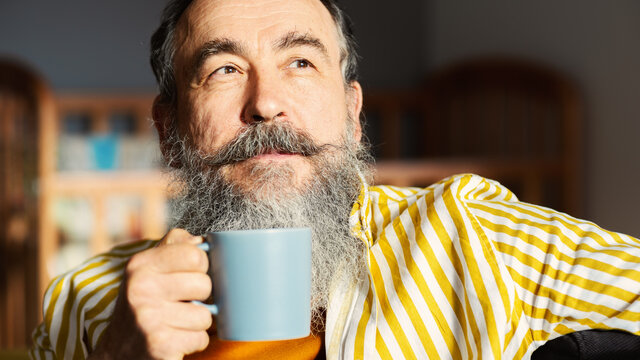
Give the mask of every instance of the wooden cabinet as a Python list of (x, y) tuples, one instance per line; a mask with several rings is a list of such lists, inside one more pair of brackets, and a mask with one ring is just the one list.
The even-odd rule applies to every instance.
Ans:
[(522, 59), (506, 57), (479, 57), (448, 65), (436, 71), (427, 78), (423, 88), (406, 91), (392, 91), (370, 92), (364, 95), (364, 112), (367, 116), (367, 133), (377, 159), (377, 182), (403, 186), (425, 186), (455, 173), (474, 173), (499, 181), (524, 201), (547, 206), (578, 216), (583, 214), (582, 197), (583, 182), (582, 169), (582, 106), (578, 89), (567, 76), (545, 65)]
[(43, 232), (40, 223), (42, 210), (47, 206), (46, 198), (39, 196), (39, 177), (43, 174), (50, 172), (49, 163), (43, 161), (45, 152), (49, 150), (48, 137), (43, 136), (54, 122), (55, 108), (53, 97), (45, 82), (29, 67), (14, 60), (0, 58), (0, 349), (24, 348), (28, 344), (31, 332), (39, 320), (41, 295), (39, 291), (38, 250), (40, 236)]
[[(149, 117), (154, 95), (53, 95), (40, 78), (22, 65), (0, 59), (0, 349), (21, 349), (29, 346), (32, 331), (42, 319), (42, 303), (44, 291), (54, 276), (94, 254), (107, 250), (117, 243), (144, 238), (159, 238), (165, 233), (167, 220), (166, 201), (167, 181), (160, 167), (157, 135)], [(122, 224), (131, 231), (123, 236), (112, 230)], [(83, 204), (69, 211), (69, 204)], [(74, 234), (73, 226), (84, 230)], [(135, 206), (122, 206), (123, 200)], [(71, 251), (75, 247), (86, 251)]]

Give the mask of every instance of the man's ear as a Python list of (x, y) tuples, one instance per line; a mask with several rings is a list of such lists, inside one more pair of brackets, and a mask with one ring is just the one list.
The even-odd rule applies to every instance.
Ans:
[(360, 118), (363, 102), (363, 97), (362, 88), (358, 81), (351, 81), (347, 89), (347, 111), (349, 111), (350, 115), (354, 122), (354, 139), (356, 142), (360, 142), (362, 135), (362, 128)]
[(160, 149), (163, 157), (168, 165), (172, 167), (177, 167), (180, 165), (172, 152), (172, 147), (168, 140), (172, 136), (171, 131), (177, 131), (177, 129), (171, 127), (171, 122), (174, 121), (175, 111), (172, 104), (159, 94), (155, 99), (152, 108), (152, 117), (154, 125), (158, 133)]

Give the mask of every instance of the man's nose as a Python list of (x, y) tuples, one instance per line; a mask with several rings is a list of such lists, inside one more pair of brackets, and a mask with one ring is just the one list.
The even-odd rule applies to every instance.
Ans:
[(273, 121), (277, 119), (282, 120), (287, 117), (286, 102), (281, 86), (279, 86), (277, 77), (262, 76), (257, 78), (252, 82), (247, 102), (245, 106), (243, 121), (248, 124), (259, 122)]

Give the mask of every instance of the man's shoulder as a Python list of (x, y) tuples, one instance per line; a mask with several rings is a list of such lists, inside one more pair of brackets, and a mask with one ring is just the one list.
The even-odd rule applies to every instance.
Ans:
[(473, 174), (458, 174), (443, 179), (427, 187), (401, 187), (390, 185), (378, 185), (369, 187), (369, 193), (373, 203), (383, 203), (398, 202), (409, 203), (419, 201), (423, 201), (432, 202), (444, 198), (460, 201), (477, 200), (496, 200), (517, 201), (516, 196), (499, 182)]
[[(59, 358), (76, 358), (83, 351), (95, 346), (112, 311), (126, 264), (132, 255), (155, 246), (158, 241), (144, 240), (117, 246), (106, 252), (95, 256), (87, 260), (75, 268), (55, 277), (49, 286), (44, 297), (43, 306), (43, 323), (34, 334), (34, 339), (39, 347), (56, 352)], [(80, 345), (85, 350), (78, 350)], [(68, 347), (69, 343), (74, 346)]]
[(92, 257), (86, 260), (78, 266), (66, 272), (55, 277), (49, 286), (48, 292), (54, 292), (57, 287), (63, 286), (72, 290), (83, 285), (87, 286), (85, 283), (89, 278), (93, 284), (99, 284), (103, 278), (119, 278), (125, 265), (134, 254), (153, 247), (157, 242), (157, 240), (142, 240), (119, 245), (114, 247), (110, 250)]

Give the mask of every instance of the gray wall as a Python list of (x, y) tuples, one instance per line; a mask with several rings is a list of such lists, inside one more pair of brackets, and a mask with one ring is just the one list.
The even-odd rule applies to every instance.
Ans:
[(424, 8), (424, 51), (426, 55), (422, 70), (427, 71), (447, 62), (467, 56), (489, 53), (501, 53), (522, 55), (549, 63), (572, 76), (582, 89), (586, 107), (585, 169), (587, 217), (604, 227), (640, 236), (640, 153), (638, 144), (640, 137), (640, 2), (633, 0), (604, 1), (598, 0), (581, 0), (561, 1), (547, 0), (525, 1), (493, 0), (432, 0)]
[(421, 82), (426, 60), (424, 50), (428, 49), (425, 30), (426, 2), (419, 0), (392, 0), (393, 6), (389, 6), (387, 1), (355, 0), (341, 0), (352, 20), (359, 46), (361, 82), (365, 90), (371, 88), (404, 88), (416, 85)]
[[(418, 84), (425, 73), (449, 61), (473, 54), (498, 53), (519, 54), (546, 62), (566, 72), (576, 80), (583, 90), (587, 113), (585, 159), (587, 166), (585, 173), (587, 216), (605, 227), (640, 236), (640, 217), (636, 204), (640, 204), (640, 157), (636, 145), (640, 131), (640, 45), (640, 2), (633, 0), (604, 1), (600, 0), (533, 0), (516, 2), (507, 0), (398, 0), (392, 1), (342, 0), (354, 21), (362, 58), (362, 82), (366, 88), (403, 88)], [(0, 1), (0, 54), (9, 54), (25, 59), (41, 71), (57, 91), (107, 91), (128, 90), (155, 91), (155, 85), (148, 63), (148, 38), (157, 24), (164, 0), (120, 0), (100, 1), (62, 0), (56, 1), (36, 0)]]
[(18, 1), (0, 0), (0, 54), (16, 56), (27, 61), (45, 75), (55, 89), (68, 91), (89, 90), (109, 91), (113, 90), (150, 91), (155, 89), (155, 82), (148, 63), (148, 45), (150, 36), (158, 22), (165, 0), (111, 0), (107, 1), (85, 0), (22, 0)]

